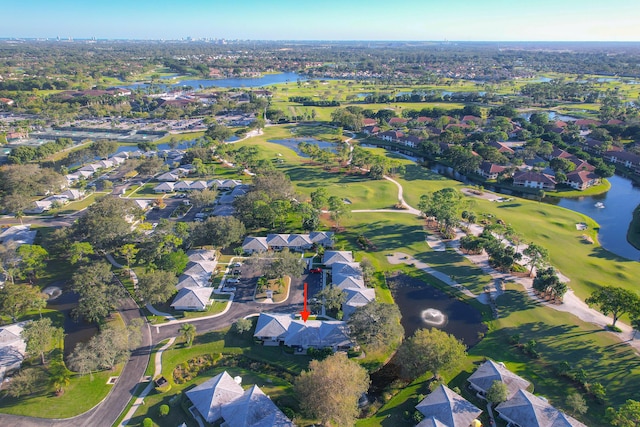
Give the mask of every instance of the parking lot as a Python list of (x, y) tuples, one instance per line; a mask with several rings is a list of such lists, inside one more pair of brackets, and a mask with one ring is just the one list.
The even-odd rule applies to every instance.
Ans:
[[(253, 299), (258, 278), (264, 274), (265, 266), (260, 263), (246, 262), (241, 261), (243, 265), (236, 267), (229, 266), (229, 273), (225, 279), (225, 287), (235, 287), (235, 294), (234, 301), (246, 302), (253, 301)], [(308, 296), (309, 300), (322, 289), (322, 274), (309, 273), (305, 268), (305, 273), (299, 278), (292, 278), (289, 297), (287, 304), (299, 305), (301, 311), (303, 300), (303, 284), (307, 282)], [(294, 311), (298, 310), (298, 308), (291, 310)], [(240, 259), (236, 258), (233, 262)]]

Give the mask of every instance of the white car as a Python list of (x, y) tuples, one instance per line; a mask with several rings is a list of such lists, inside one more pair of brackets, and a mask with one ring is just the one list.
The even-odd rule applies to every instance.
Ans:
[(242, 266), (242, 263), (240, 262), (236, 262), (232, 264), (232, 267), (238, 267)]
[(240, 279), (231, 277), (233, 278), (229, 278), (225, 279), (225, 283), (230, 284), (239, 283), (240, 281)]

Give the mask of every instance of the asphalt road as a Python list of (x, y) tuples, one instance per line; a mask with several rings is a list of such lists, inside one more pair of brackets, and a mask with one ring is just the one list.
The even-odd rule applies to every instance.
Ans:
[[(135, 390), (143, 376), (147, 366), (152, 346), (151, 332), (146, 325), (142, 329), (142, 341), (140, 347), (132, 352), (130, 359), (123, 369), (115, 385), (106, 398), (97, 406), (85, 413), (73, 418), (58, 420), (0, 414), (0, 424), (4, 427), (42, 427), (46, 426), (57, 427), (77, 427), (81, 426), (102, 427), (111, 427), (130, 400)], [(135, 318), (145, 319), (141, 315), (139, 308), (131, 298), (123, 300), (119, 312), (128, 325)]]
[[(99, 427), (109, 427), (113, 425), (132, 397), (135, 390), (142, 379), (148, 363), (151, 350), (155, 345), (168, 338), (179, 335), (180, 324), (157, 327), (144, 325), (141, 346), (134, 351), (109, 395), (97, 406), (85, 413), (73, 418), (58, 420), (0, 414), (0, 425), (4, 427), (72, 427), (84, 426)], [(303, 283), (308, 282), (309, 298), (321, 288), (321, 274), (306, 274), (301, 278), (292, 280), (288, 300), (279, 304), (264, 304), (253, 302), (253, 293), (258, 275), (258, 267), (241, 266), (242, 276), (241, 282), (236, 285), (237, 290), (232, 304), (228, 312), (219, 317), (188, 322), (196, 326), (197, 333), (201, 334), (221, 329), (229, 326), (236, 320), (245, 316), (262, 312), (283, 313), (295, 313), (301, 311), (303, 306)], [(123, 301), (119, 311), (127, 324), (135, 318), (144, 319), (135, 303), (130, 297)]]

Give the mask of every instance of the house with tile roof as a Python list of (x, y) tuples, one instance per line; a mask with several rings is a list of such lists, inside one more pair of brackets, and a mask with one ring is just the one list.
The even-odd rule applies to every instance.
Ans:
[(21, 322), (8, 325), (0, 326), (0, 381), (2, 381), (6, 375), (11, 373), (20, 368), (26, 353), (26, 343), (21, 334), (26, 322)]
[(354, 346), (354, 342), (350, 339), (346, 322), (342, 321), (309, 320), (305, 322), (287, 314), (260, 313), (253, 337), (263, 342), (264, 345), (271, 346), (283, 344), (298, 349), (300, 353), (312, 348), (318, 349), (331, 348), (335, 351), (348, 349)]
[(488, 360), (481, 365), (475, 371), (468, 379), (470, 386), (480, 394), (484, 396), (495, 380), (505, 384), (507, 388), (507, 397), (509, 398), (515, 394), (519, 389), (526, 389), (530, 387), (531, 383), (523, 378), (513, 373), (504, 366), (504, 364), (495, 362), (491, 360)]
[(437, 426), (442, 425), (449, 427), (469, 427), (478, 417), (483, 412), (471, 403), (444, 385), (441, 385), (416, 405), (416, 409), (425, 416), (425, 420), (431, 420), (431, 423), (419, 424), (420, 426), (429, 425)]
[(567, 173), (565, 183), (569, 185), (573, 188), (579, 190), (584, 190), (592, 186), (597, 185), (601, 182), (600, 177), (594, 172), (587, 170), (574, 170), (574, 171)]
[(527, 171), (521, 171), (515, 174), (513, 178), (513, 185), (531, 188), (547, 189), (551, 190), (555, 189), (556, 183), (555, 179), (553, 176), (543, 173), (530, 171), (526, 170)]
[(506, 401), (499, 404), (496, 409), (500, 417), (515, 427), (586, 427), (586, 425), (558, 410), (549, 404), (547, 400), (534, 395), (524, 390), (519, 390), (513, 396)]
[(213, 287), (184, 287), (180, 289), (170, 305), (174, 310), (183, 311), (204, 311), (211, 303), (211, 295), (213, 291)]
[(496, 164), (491, 162), (483, 161), (480, 165), (476, 171), (476, 173), (482, 176), (487, 179), (493, 180), (497, 179), (500, 174), (504, 173), (507, 169), (507, 167)]

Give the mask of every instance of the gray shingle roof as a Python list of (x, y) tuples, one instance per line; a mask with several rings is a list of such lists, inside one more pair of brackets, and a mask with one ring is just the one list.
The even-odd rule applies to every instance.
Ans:
[(442, 384), (419, 403), (415, 408), (428, 418), (432, 417), (444, 424), (453, 427), (466, 427), (483, 412), (482, 411), (453, 391)]
[(225, 371), (194, 388), (186, 392), (186, 394), (198, 411), (205, 419), (207, 422), (211, 423), (221, 418), (221, 406), (234, 400), (242, 396), (244, 392), (241, 386), (235, 382), (231, 376)]
[(533, 427), (586, 427), (586, 425), (563, 413), (552, 406), (546, 400), (520, 389), (513, 397), (497, 406), (496, 409), (502, 417), (516, 423), (520, 426)]
[(487, 360), (486, 362), (479, 366), (475, 372), (467, 380), (477, 389), (485, 392), (490, 388), (494, 381), (502, 381), (507, 387), (509, 399), (520, 389), (526, 389), (531, 385), (530, 382), (509, 371), (503, 364), (495, 362), (491, 360)]

